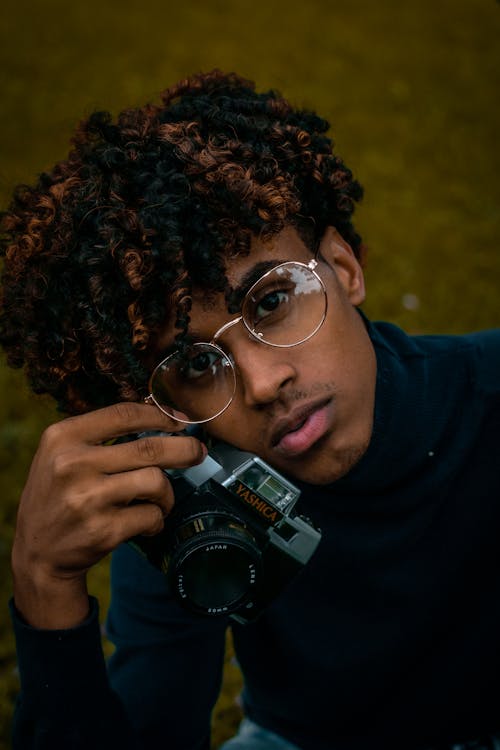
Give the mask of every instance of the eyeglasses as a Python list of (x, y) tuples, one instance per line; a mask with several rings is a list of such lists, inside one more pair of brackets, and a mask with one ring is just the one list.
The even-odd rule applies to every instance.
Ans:
[[(149, 381), (150, 394), (145, 400), (153, 403), (166, 414), (184, 423), (203, 423), (216, 418), (226, 410), (232, 401), (236, 388), (236, 374), (233, 361), (216, 342), (229, 329), (241, 322), (253, 338), (262, 343), (274, 347), (294, 347), (310, 339), (321, 327), (326, 317), (327, 297), (325, 285), (315, 270), (318, 262), (313, 259), (308, 263), (289, 262), (282, 263), (265, 273), (251, 287), (245, 295), (241, 309), (241, 315), (223, 325), (214, 335), (210, 343), (194, 343), (173, 352), (159, 363), (154, 370)], [(182, 412), (187, 418), (179, 419), (178, 412)]]

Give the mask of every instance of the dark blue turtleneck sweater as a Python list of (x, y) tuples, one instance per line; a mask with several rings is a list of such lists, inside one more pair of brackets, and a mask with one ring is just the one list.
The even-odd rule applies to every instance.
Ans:
[[(245, 626), (232, 625), (235, 648), (245, 679), (244, 704), (248, 716), (307, 750), (406, 750), (476, 738), (500, 728), (500, 331), (457, 337), (410, 337), (389, 324), (368, 324), (378, 363), (374, 433), (366, 455), (346, 477), (329, 486), (302, 485), (301, 510), (321, 527), (324, 538), (309, 564), (256, 622)], [(24, 625), (14, 613), (22, 688), (15, 726), (15, 750), (138, 749), (195, 750), (208, 748), (210, 713), (220, 687), (226, 620), (197, 618), (180, 609), (170, 597), (164, 577), (126, 545), (114, 554), (108, 633), (118, 647), (106, 670), (100, 649), (96, 603), (87, 622), (71, 631), (39, 632)]]

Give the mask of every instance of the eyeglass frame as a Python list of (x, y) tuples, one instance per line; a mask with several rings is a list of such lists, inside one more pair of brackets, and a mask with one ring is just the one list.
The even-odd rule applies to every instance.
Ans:
[(317, 258), (313, 258), (307, 263), (300, 261), (286, 261), (278, 264), (264, 273), (255, 281), (245, 294), (242, 305), (243, 310), (246, 299), (250, 296), (253, 290), (268, 276), (284, 266), (292, 264), (306, 268), (313, 274), (318, 281), (323, 291), (325, 304), (322, 319), (311, 333), (299, 341), (292, 344), (274, 344), (263, 339), (263, 333), (258, 333), (250, 328), (242, 314), (222, 325), (214, 334), (209, 342), (194, 342), (191, 346), (212, 346), (221, 354), (224, 359), (228, 360), (233, 372), (234, 382), (233, 391), (227, 404), (213, 416), (202, 420), (190, 420), (178, 419), (168, 412), (157, 402), (152, 391), (152, 380), (158, 369), (173, 356), (177, 355), (178, 350), (171, 352), (155, 366), (148, 381), (149, 395), (144, 398), (144, 402), (155, 406), (166, 415), (185, 424), (201, 424), (211, 421), (221, 415), (232, 403), (236, 389), (236, 372), (230, 355), (223, 350), (216, 342), (225, 332), (237, 324), (242, 322), (249, 334), (257, 341), (263, 344), (277, 348), (292, 348), (301, 344), (313, 337), (321, 328), (326, 318), (328, 307), (328, 296), (325, 284), (315, 269), (319, 264)]

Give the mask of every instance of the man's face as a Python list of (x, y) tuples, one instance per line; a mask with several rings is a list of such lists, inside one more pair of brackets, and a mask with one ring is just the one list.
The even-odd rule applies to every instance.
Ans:
[[(285, 474), (313, 484), (326, 484), (344, 475), (359, 459), (367, 448), (372, 432), (376, 370), (375, 355), (364, 325), (354, 306), (361, 303), (364, 297), (364, 285), (362, 271), (351, 250), (334, 229), (329, 228), (322, 241), (317, 271), (327, 289), (328, 307), (325, 322), (312, 338), (294, 347), (273, 347), (257, 341), (240, 322), (226, 331), (217, 342), (233, 360), (236, 373), (236, 391), (230, 406), (218, 417), (204, 425), (208, 433), (241, 449), (254, 453)], [(292, 260), (308, 263), (312, 255), (295, 230), (289, 226), (266, 245), (255, 238), (250, 255), (232, 260), (227, 265), (227, 278), (235, 289), (256, 264), (271, 260), (277, 263)], [(190, 329), (196, 332), (196, 340), (209, 342), (217, 330), (235, 316), (228, 313), (223, 295), (207, 299), (202, 290), (194, 290)], [(169, 325), (160, 338), (160, 352), (171, 344), (177, 331)]]

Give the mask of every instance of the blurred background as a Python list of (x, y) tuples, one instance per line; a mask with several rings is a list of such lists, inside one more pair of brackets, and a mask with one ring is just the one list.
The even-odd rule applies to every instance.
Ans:
[[(114, 0), (69, 3), (62, 0), (4, 0), (0, 31), (0, 206), (5, 209), (14, 184), (28, 182), (67, 153), (69, 138), (77, 121), (96, 109), (118, 110), (158, 98), (158, 92), (187, 74), (216, 67), (236, 71), (256, 81), (260, 89), (277, 88), (295, 104), (316, 109), (331, 122), (335, 147), (365, 187), (365, 196), (355, 222), (369, 248), (367, 268), (368, 299), (364, 309), (371, 318), (385, 318), (415, 333), (460, 332), (500, 326), (500, 256), (498, 251), (500, 182), (499, 115), (500, 4), (494, 0), (421, 0), (405, 3), (395, 0), (310, 0), (296, 4), (282, 0), (187, 0), (183, 2)], [(42, 429), (59, 417), (49, 401), (28, 394), (21, 373), (9, 371), (0, 358), (0, 750), (9, 748), (9, 726), (17, 683), (14, 649), (6, 606), (11, 587), (8, 562), (17, 502)], [(214, 748), (231, 733), (240, 715), (235, 699), (239, 689), (239, 677), (228, 648), (225, 686), (214, 718)], [(103, 615), (107, 605), (107, 563), (92, 572), (90, 590), (100, 598)]]

